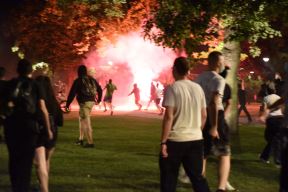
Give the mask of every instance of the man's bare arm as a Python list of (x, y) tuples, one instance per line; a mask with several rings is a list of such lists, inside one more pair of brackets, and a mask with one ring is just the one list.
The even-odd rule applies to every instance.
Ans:
[(201, 111), (201, 129), (203, 130), (204, 127), (207, 119), (207, 112), (206, 108), (202, 108)]
[(209, 118), (211, 126), (210, 133), (211, 136), (214, 137), (219, 138), (218, 131), (217, 132), (218, 124), (218, 110), (219, 106), (220, 94), (218, 92), (214, 92), (213, 97), (208, 107)]
[(174, 108), (172, 107), (166, 107), (166, 108), (163, 121), (162, 124), (162, 128), (161, 143), (161, 153), (164, 158), (167, 157), (168, 157), (167, 146), (165, 143), (166, 143), (169, 135), (169, 133), (172, 127), (173, 119), (174, 113), (173, 115)]

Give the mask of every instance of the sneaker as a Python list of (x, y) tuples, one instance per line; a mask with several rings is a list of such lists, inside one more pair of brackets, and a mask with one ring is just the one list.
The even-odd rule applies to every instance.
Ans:
[(82, 147), (87, 148), (94, 148), (94, 144), (93, 143), (91, 144), (87, 144), (89, 143), (86, 144)]
[(77, 140), (75, 143), (75, 145), (79, 145), (83, 146), (83, 140)]
[(108, 110), (106, 109), (102, 112), (106, 112)]
[(265, 159), (261, 157), (259, 157), (259, 160), (264, 163), (266, 164), (270, 164), (270, 161)]
[(112, 116), (114, 112), (112, 110), (110, 114)]
[(226, 190), (229, 191), (236, 191), (236, 190), (228, 181), (226, 185)]
[(189, 177), (186, 175), (182, 175), (184, 176), (179, 176), (178, 179), (181, 183), (188, 184), (190, 184), (191, 183)]

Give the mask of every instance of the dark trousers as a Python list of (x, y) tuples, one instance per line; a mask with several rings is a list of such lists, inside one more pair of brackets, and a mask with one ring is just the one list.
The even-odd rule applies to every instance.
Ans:
[(280, 154), (280, 150), (277, 144), (278, 143), (277, 139), (281, 140), (280, 139), (280, 137), (277, 137), (281, 128), (283, 120), (283, 117), (281, 116), (277, 117), (271, 117), (266, 120), (266, 124), (265, 135), (265, 139), (267, 142), (267, 143), (262, 152), (260, 156), (260, 158), (265, 160), (268, 161), (272, 151), (274, 155), (274, 161), (279, 164), (280, 162), (280, 158), (279, 160)]
[(164, 158), (160, 155), (159, 163), (160, 169), (160, 178), (161, 192), (175, 192), (176, 190), (178, 176), (179, 168), (182, 162), (184, 168), (187, 175), (190, 179), (193, 188), (195, 192), (210, 192), (208, 184), (206, 180), (202, 175), (203, 163), (203, 140), (197, 140), (199, 141), (179, 142), (172, 142), (170, 140), (167, 144), (168, 157)]
[[(9, 156), (9, 163), (8, 165), (12, 190), (14, 192), (29, 192), (30, 188), (30, 184), (32, 167), (35, 149), (35, 145), (37, 134), (33, 132), (34, 128), (32, 126), (35, 126), (35, 122), (26, 122), (21, 126), (15, 127), (15, 124), (5, 126), (5, 137), (7, 145)], [(26, 127), (30, 124), (31, 126)]]
[(251, 116), (246, 107), (246, 105), (240, 105), (240, 106), (238, 110), (238, 115), (239, 117), (242, 110), (245, 112), (245, 113), (248, 119), (248, 121), (252, 121), (252, 120)]
[(283, 146), (281, 153), (281, 163), (280, 180), (280, 188), (279, 192), (288, 192), (288, 128), (284, 128), (283, 132), (281, 132), (283, 135), (282, 147)]

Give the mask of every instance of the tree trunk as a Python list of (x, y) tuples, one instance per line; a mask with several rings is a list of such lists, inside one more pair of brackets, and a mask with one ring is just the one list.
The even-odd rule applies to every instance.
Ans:
[(231, 110), (230, 117), (228, 117), (227, 122), (230, 127), (231, 133), (234, 134), (238, 134), (238, 89), (237, 82), (238, 84), (237, 75), (238, 68), (240, 61), (240, 54), (241, 52), (240, 43), (235, 41), (225, 41), (223, 51), (223, 53), (225, 60), (226, 65), (229, 65), (231, 69), (229, 71), (228, 75), (226, 79), (227, 83), (231, 86), (232, 92), (232, 105)]

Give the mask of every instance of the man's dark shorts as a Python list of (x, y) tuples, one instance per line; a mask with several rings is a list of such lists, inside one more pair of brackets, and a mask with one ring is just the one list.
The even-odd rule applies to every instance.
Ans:
[(104, 102), (111, 103), (112, 103), (112, 96), (105, 96), (104, 98)]
[(204, 156), (205, 158), (210, 155), (221, 156), (226, 156), (231, 155), (231, 151), (229, 143), (229, 128), (225, 120), (224, 113), (224, 111), (220, 110), (218, 112), (218, 133), (220, 138), (218, 139), (212, 138), (210, 134), (209, 135), (209, 131), (211, 128), (209, 117), (207, 117), (207, 120), (205, 126), (203, 130), (204, 144)]

